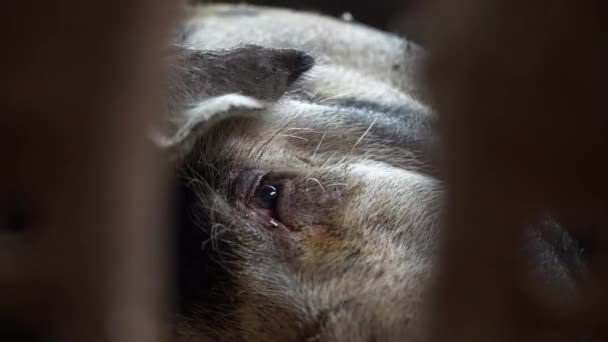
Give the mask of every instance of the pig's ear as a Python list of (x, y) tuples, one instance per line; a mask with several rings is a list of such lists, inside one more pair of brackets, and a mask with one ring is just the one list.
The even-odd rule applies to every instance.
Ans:
[(160, 147), (181, 154), (187, 153), (197, 138), (218, 123), (226, 119), (236, 117), (263, 117), (267, 105), (279, 99), (300, 76), (314, 65), (314, 58), (300, 50), (266, 48), (253, 45), (247, 45), (228, 50), (216, 51), (195, 50), (182, 47), (172, 47), (169, 80), (169, 90), (166, 102), (165, 121), (160, 133), (156, 134), (155, 140)]

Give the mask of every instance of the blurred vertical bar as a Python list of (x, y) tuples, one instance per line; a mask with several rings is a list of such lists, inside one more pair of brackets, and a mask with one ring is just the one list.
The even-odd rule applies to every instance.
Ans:
[(3, 47), (0, 62), (2, 66), (0, 116), (0, 258), (0, 341), (158, 341), (164, 336), (160, 321), (164, 306), (163, 278), (166, 265), (162, 227), (163, 170), (147, 137), (147, 131), (159, 113), (159, 102), (163, 72), (161, 57), (176, 4), (170, 1), (150, 0), (117, 0), (97, 1), (68, 0), (64, 1), (15, 1), (4, 3), (0, 16)]
[(604, 334), (592, 330), (605, 325), (606, 296), (592, 305), (597, 309), (593, 315), (566, 315), (558, 322), (561, 313), (546, 308), (557, 308), (524, 296), (514, 255), (520, 231), (516, 228), (547, 209), (559, 216), (565, 209), (580, 209), (591, 203), (601, 203), (605, 211), (608, 197), (608, 119), (603, 101), (608, 68), (607, 10), (605, 1), (535, 0), (530, 1), (494, 0), (434, 0), (427, 5), (427, 40), (431, 58), (429, 69), (434, 104), (440, 115), (444, 164), (448, 189), (446, 238), (444, 242), (433, 330), (435, 341), (520, 341), (534, 339), (533, 330), (547, 323), (578, 331), (576, 336)]

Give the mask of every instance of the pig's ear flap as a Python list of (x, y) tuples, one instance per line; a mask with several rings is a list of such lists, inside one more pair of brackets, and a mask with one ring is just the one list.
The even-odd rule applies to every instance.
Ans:
[(196, 139), (221, 121), (235, 117), (254, 117), (263, 118), (266, 106), (279, 99), (300, 76), (314, 65), (314, 59), (303, 51), (292, 49), (278, 49), (247, 45), (228, 50), (218, 51), (195, 50), (182, 47), (173, 47), (171, 53), (171, 61), (169, 73), (169, 90), (166, 105), (164, 124), (160, 132), (153, 138), (161, 148), (180, 155), (188, 153)]
[(153, 135), (153, 139), (157, 145), (168, 153), (171, 159), (176, 159), (181, 157), (190, 152), (191, 148), (199, 137), (218, 123), (233, 117), (247, 117), (263, 119), (264, 109), (267, 104), (254, 98), (236, 93), (228, 94), (210, 97), (195, 104), (191, 108), (185, 109), (173, 114), (165, 120), (164, 127)]

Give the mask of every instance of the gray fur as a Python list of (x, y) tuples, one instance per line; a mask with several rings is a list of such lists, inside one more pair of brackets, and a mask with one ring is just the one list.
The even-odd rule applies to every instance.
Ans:
[[(157, 141), (173, 153), (178, 172), (178, 187), (186, 200), (180, 202), (180, 261), (188, 265), (180, 268), (180, 312), (175, 323), (176, 341), (424, 341), (427, 304), (437, 246), (443, 186), (432, 155), (434, 114), (420, 98), (416, 70), (424, 51), (405, 40), (364, 26), (312, 14), (252, 6), (209, 5), (191, 8), (181, 38), (173, 73), (168, 113), (169, 123)], [(248, 200), (253, 182), (263, 176), (265, 181), (281, 186), (275, 223)], [(542, 273), (550, 273), (556, 262), (542, 262)], [(553, 260), (552, 252), (543, 250), (545, 260)]]
[(314, 59), (301, 51), (294, 49), (276, 49), (250, 45), (242, 45), (229, 50), (205, 51), (177, 46), (171, 47), (169, 91), (166, 103), (166, 125), (156, 137), (157, 144), (172, 151), (174, 155), (180, 156), (188, 153), (194, 139), (216, 123), (234, 116), (260, 115), (259, 111), (265, 107), (265, 102), (278, 100), (293, 82), (312, 66)]

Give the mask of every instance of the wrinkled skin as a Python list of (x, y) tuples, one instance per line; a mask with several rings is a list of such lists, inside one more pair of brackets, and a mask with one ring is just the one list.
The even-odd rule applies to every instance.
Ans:
[[(433, 133), (434, 114), (422, 100), (416, 72), (424, 53), (420, 48), (400, 38), (359, 25), (310, 14), (250, 6), (206, 6), (191, 8), (176, 40), (168, 109), (170, 119), (158, 139), (176, 168), (178, 253), (177, 282), (179, 312), (175, 321), (176, 341), (423, 341), (426, 308), (432, 283), (444, 187), (433, 157), (435, 141)], [(575, 280), (581, 269), (580, 249), (557, 222), (548, 219), (527, 229), (521, 254), (532, 285), (570, 295), (575, 292)]]

